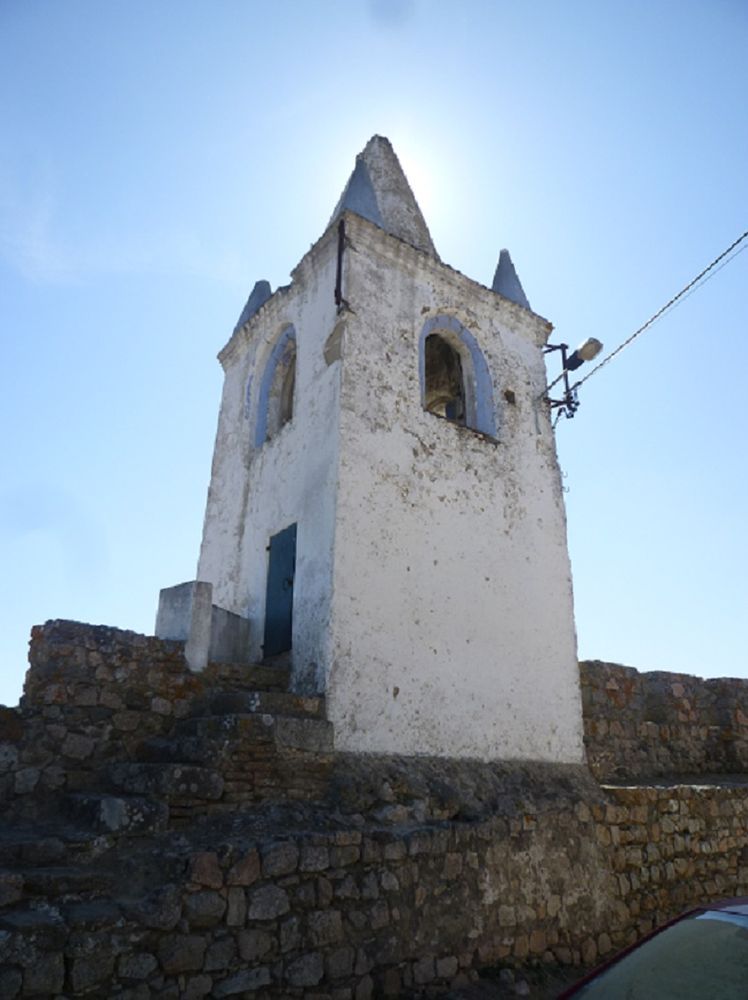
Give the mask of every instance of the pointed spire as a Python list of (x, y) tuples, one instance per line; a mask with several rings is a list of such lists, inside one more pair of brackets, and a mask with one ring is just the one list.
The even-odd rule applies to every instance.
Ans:
[(389, 233), (438, 258), (425, 221), (397, 157), (388, 139), (375, 135), (357, 157), (354, 170), (333, 213), (328, 226), (335, 222), (344, 211), (349, 210), (362, 216)]
[(492, 284), (492, 290), (526, 309), (531, 311), (531, 307), (520, 282), (508, 250), (502, 248)]
[(241, 328), (260, 308), (270, 297), (272, 293), (270, 283), (265, 280), (259, 280), (255, 284), (245, 305), (235, 327), (235, 331)]

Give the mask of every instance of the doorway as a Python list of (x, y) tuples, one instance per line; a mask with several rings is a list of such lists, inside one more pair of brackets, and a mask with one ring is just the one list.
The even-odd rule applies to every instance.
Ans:
[(293, 599), (296, 553), (297, 524), (295, 523), (270, 537), (269, 546), (263, 655), (264, 660), (292, 649)]

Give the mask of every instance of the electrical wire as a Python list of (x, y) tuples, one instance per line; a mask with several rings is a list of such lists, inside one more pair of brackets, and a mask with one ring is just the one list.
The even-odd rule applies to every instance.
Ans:
[[(727, 248), (649, 319), (581, 379), (572, 386), (572, 391), (576, 390), (620, 353), (641, 334), (650, 327), (667, 312), (695, 290), (697, 286), (704, 283), (716, 274), (723, 267), (744, 250), (748, 248), (747, 244), (726, 260), (729, 254), (744, 241), (748, 238), (748, 230), (746, 230)], [(548, 386), (549, 390), (565, 373)], [(722, 261), (721, 267), (714, 270)]]

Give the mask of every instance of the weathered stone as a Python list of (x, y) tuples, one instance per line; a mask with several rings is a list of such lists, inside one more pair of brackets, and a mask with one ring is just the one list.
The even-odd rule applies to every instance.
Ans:
[(236, 887), (228, 890), (227, 897), (226, 925), (230, 926), (243, 926), (246, 921), (247, 909), (245, 889)]
[(306, 845), (302, 848), (299, 866), (300, 870), (306, 872), (317, 872), (326, 870), (330, 864), (330, 860), (329, 849), (323, 845)]
[(400, 972), (397, 968), (388, 968), (383, 971), (378, 978), (379, 980), (379, 986), (378, 995), (380, 994), (384, 997), (391, 997), (400, 995), (402, 983)]
[(23, 895), (24, 880), (22, 875), (18, 873), (4, 871), (0, 871), (0, 907), (8, 906), (20, 900)]
[[(19, 756), (17, 747), (11, 743), (7, 742), (0, 742), (0, 773), (6, 773), (16, 768)], [(2, 723), (0, 720), (0, 740), (2, 737)]]
[(121, 977), (126, 979), (145, 980), (157, 968), (158, 962), (155, 956), (149, 953), (135, 953), (121, 956), (118, 963), (118, 972)]
[(396, 861), (401, 860), (407, 855), (407, 848), (404, 842), (398, 840), (384, 845), (384, 856), (385, 860), (392, 860)]
[(215, 852), (201, 852), (194, 854), (190, 857), (189, 875), (191, 882), (214, 889), (220, 889), (223, 885), (223, 875)]
[(62, 746), (62, 753), (66, 756), (76, 760), (84, 760), (92, 755), (96, 746), (93, 740), (79, 734), (69, 733), (65, 739)]
[(205, 957), (204, 966), (205, 971), (224, 970), (228, 968), (236, 957), (237, 949), (235, 941), (233, 937), (228, 937), (213, 942), (207, 949)]
[(400, 888), (400, 884), (396, 875), (392, 872), (386, 869), (380, 874), (380, 884), (383, 890), (387, 892), (397, 892)]
[(70, 969), (70, 979), (73, 990), (77, 993), (86, 992), (96, 985), (101, 985), (111, 977), (114, 968), (115, 956), (104, 950), (100, 950), (92, 956), (73, 958)]
[(131, 904), (127, 909), (130, 915), (145, 926), (152, 929), (170, 931), (176, 926), (181, 916), (181, 895), (176, 886), (166, 885), (144, 900)]
[(112, 709), (116, 711), (123, 710), (125, 705), (121, 697), (111, 690), (105, 687), (101, 692), (99, 701), (101, 705)]
[(282, 921), (280, 925), (280, 946), (282, 954), (292, 950), (297, 950), (301, 944), (300, 922), (297, 917), (291, 917), (286, 920)]
[(432, 982), (435, 977), (435, 964), (433, 958), (428, 957), (418, 961), (413, 964), (413, 977), (416, 984), (423, 985)]
[(20, 993), (22, 982), (22, 973), (18, 968), (5, 968), (0, 970), (0, 996), (6, 1000), (14, 1000)]
[(19, 795), (29, 794), (35, 789), (39, 781), (40, 773), (39, 769), (34, 767), (28, 767), (17, 770), (14, 775), (15, 787), (15, 793)]
[(451, 979), (456, 976), (459, 965), (457, 959), (454, 955), (450, 955), (445, 958), (437, 958), (436, 963), (436, 974), (441, 979)]
[(390, 921), (390, 916), (388, 904), (383, 900), (379, 900), (373, 904), (369, 911), (369, 920), (372, 930), (380, 929), (389, 925)]
[(353, 845), (336, 846), (331, 849), (330, 854), (330, 860), (331, 866), (337, 868), (346, 867), (357, 862), (360, 857), (360, 847)]
[(334, 887), (334, 893), (335, 897), (343, 899), (359, 899), (361, 894), (355, 879), (352, 875), (348, 875)]
[(124, 710), (115, 713), (112, 718), (112, 722), (116, 730), (124, 732), (132, 732), (139, 728), (141, 720), (141, 713), (134, 711)]
[(62, 991), (65, 974), (64, 959), (62, 953), (41, 954), (37, 953), (33, 958), (32, 963), (25, 968), (23, 974), (23, 995), (48, 994), (56, 994)]
[(299, 906), (305, 909), (310, 909), (316, 906), (316, 901), (317, 897), (314, 882), (310, 880), (301, 884), (296, 890), (295, 895), (295, 899)]
[(213, 987), (213, 997), (218, 999), (243, 993), (253, 992), (264, 986), (270, 985), (271, 979), (270, 970), (266, 967), (245, 970), (216, 983)]
[(155, 994), (157, 1000), (181, 1000), (181, 996), (179, 988), (176, 984), (171, 983), (158, 990)]
[(211, 890), (202, 890), (187, 894), (184, 903), (184, 914), (190, 926), (202, 928), (214, 926), (220, 922), (226, 910), (227, 902), (218, 892)]
[(453, 880), (457, 878), (461, 875), (463, 868), (463, 860), (461, 855), (455, 852), (451, 852), (445, 855), (444, 866), (444, 877), (449, 880)]
[(514, 947), (513, 952), (515, 957), (521, 960), (526, 958), (529, 953), (529, 940), (527, 934), (521, 934), (516, 936), (514, 943)]
[(23, 861), (35, 866), (40, 865), (52, 865), (65, 859), (67, 851), (64, 842), (56, 837), (39, 837), (34, 842), (23, 845), (21, 854)]
[(347, 947), (343, 947), (335, 950), (328, 955), (326, 963), (328, 977), (334, 979), (345, 978), (352, 975), (355, 957), (355, 952), (353, 948)]
[(260, 875), (260, 862), (259, 853), (255, 850), (251, 850), (232, 866), (226, 877), (226, 883), (229, 885), (242, 886), (248, 886), (257, 881)]
[(285, 977), (289, 984), (296, 987), (316, 986), (322, 979), (324, 974), (323, 959), (319, 952), (305, 954), (287, 966), (285, 972)]
[(395, 826), (399, 826), (405, 824), (410, 818), (409, 810), (403, 804), (397, 804), (393, 805), (386, 805), (377, 810), (373, 814), (375, 819), (380, 823)]
[(343, 927), (341, 911), (335, 910), (327, 910), (310, 913), (308, 919), (308, 929), (311, 942), (318, 947), (322, 947), (343, 941)]
[(121, 992), (117, 994), (117, 1000), (151, 1000), (153, 995), (149, 986), (144, 983), (141, 983), (136, 986), (130, 988), (126, 988)]
[(253, 929), (240, 932), (238, 939), (240, 956), (245, 961), (254, 961), (267, 955), (271, 950), (273, 946), (273, 938), (267, 933), (263, 931)]
[(199, 975), (190, 978), (187, 982), (183, 992), (179, 1000), (197, 1000), (210, 995), (213, 983), (212, 977), (208, 975)]
[(355, 989), (355, 1000), (372, 1000), (374, 993), (374, 984), (372, 979), (368, 976), (364, 976), (357, 985)]
[(329, 905), (333, 898), (334, 892), (332, 883), (326, 878), (320, 877), (317, 881), (317, 891), (318, 905), (323, 908)]
[(197, 935), (175, 934), (160, 939), (158, 950), (158, 956), (162, 967), (166, 973), (173, 974), (192, 971), (198, 971), (202, 969), (206, 945), (205, 939)]
[(263, 854), (262, 865), (263, 877), (268, 878), (289, 874), (295, 871), (299, 862), (299, 850), (295, 843), (289, 842), (272, 846)]
[(597, 947), (596, 943), (592, 938), (588, 938), (583, 942), (581, 952), (583, 962), (588, 965), (592, 965), (595, 961), (597, 957)]
[(287, 891), (275, 885), (266, 885), (251, 891), (250, 895), (248, 916), (250, 920), (271, 920), (288, 912), (290, 907)]
[(361, 887), (361, 898), (366, 899), (377, 899), (379, 896), (379, 886), (376, 874), (373, 872), (368, 872), (362, 880)]
[(371, 971), (374, 964), (364, 949), (359, 948), (356, 957), (356, 962), (354, 970), (355, 974), (361, 976)]

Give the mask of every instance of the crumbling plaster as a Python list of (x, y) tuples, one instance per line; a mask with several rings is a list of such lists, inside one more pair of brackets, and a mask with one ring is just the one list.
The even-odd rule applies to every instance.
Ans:
[[(294, 587), (293, 686), (297, 691), (324, 691), (338, 746), (347, 750), (502, 759), (582, 761), (582, 726), (564, 510), (553, 437), (546, 407), (538, 402), (546, 385), (542, 348), (551, 324), (348, 211), (342, 277), (343, 309), (336, 311), (337, 226), (329, 229), (295, 269), (291, 286), (278, 290), (234, 336), (220, 355), (226, 378), (198, 577), (214, 583), (214, 602), (251, 620), (251, 658), (262, 656), (268, 538), (292, 522), (298, 522), (297, 568)], [(495, 439), (424, 412), (419, 379), (419, 338), (431, 319), (452, 316), (475, 338), (493, 379)], [(298, 352), (294, 418), (272, 439), (256, 447), (257, 383), (278, 336), (290, 323), (296, 329)]]
[[(322, 688), (321, 664), (325, 663), (332, 588), (332, 551), (335, 511), (335, 479), (337, 470), (339, 365), (326, 365), (323, 348), (337, 321), (332, 292), (335, 280), (336, 244), (332, 233), (320, 240), (296, 268), (291, 285), (277, 291), (245, 326), (237, 331), (219, 356), (226, 373), (197, 578), (214, 584), (214, 603), (250, 619), (250, 659), (262, 659), (268, 539), (290, 523), (298, 523), (294, 618), (294, 667), (296, 687), (309, 690)], [(297, 352), (294, 416), (272, 439), (256, 444), (260, 378), (279, 336), (291, 324), (296, 330)]]
[[(341, 398), (340, 466), (336, 524), (332, 659), (327, 685), (328, 716), (335, 725), (337, 747), (350, 750), (503, 759), (582, 760), (582, 726), (564, 509), (553, 438), (546, 409), (537, 403), (546, 383), (541, 347), (551, 325), (356, 217), (349, 217), (344, 294), (352, 309), (347, 317)], [(424, 322), (438, 314), (453, 315), (469, 330), (483, 351), (494, 379), (497, 437), (496, 441), (425, 412), (420, 404), (418, 342)], [(515, 394), (513, 404), (504, 397), (505, 389)]]

